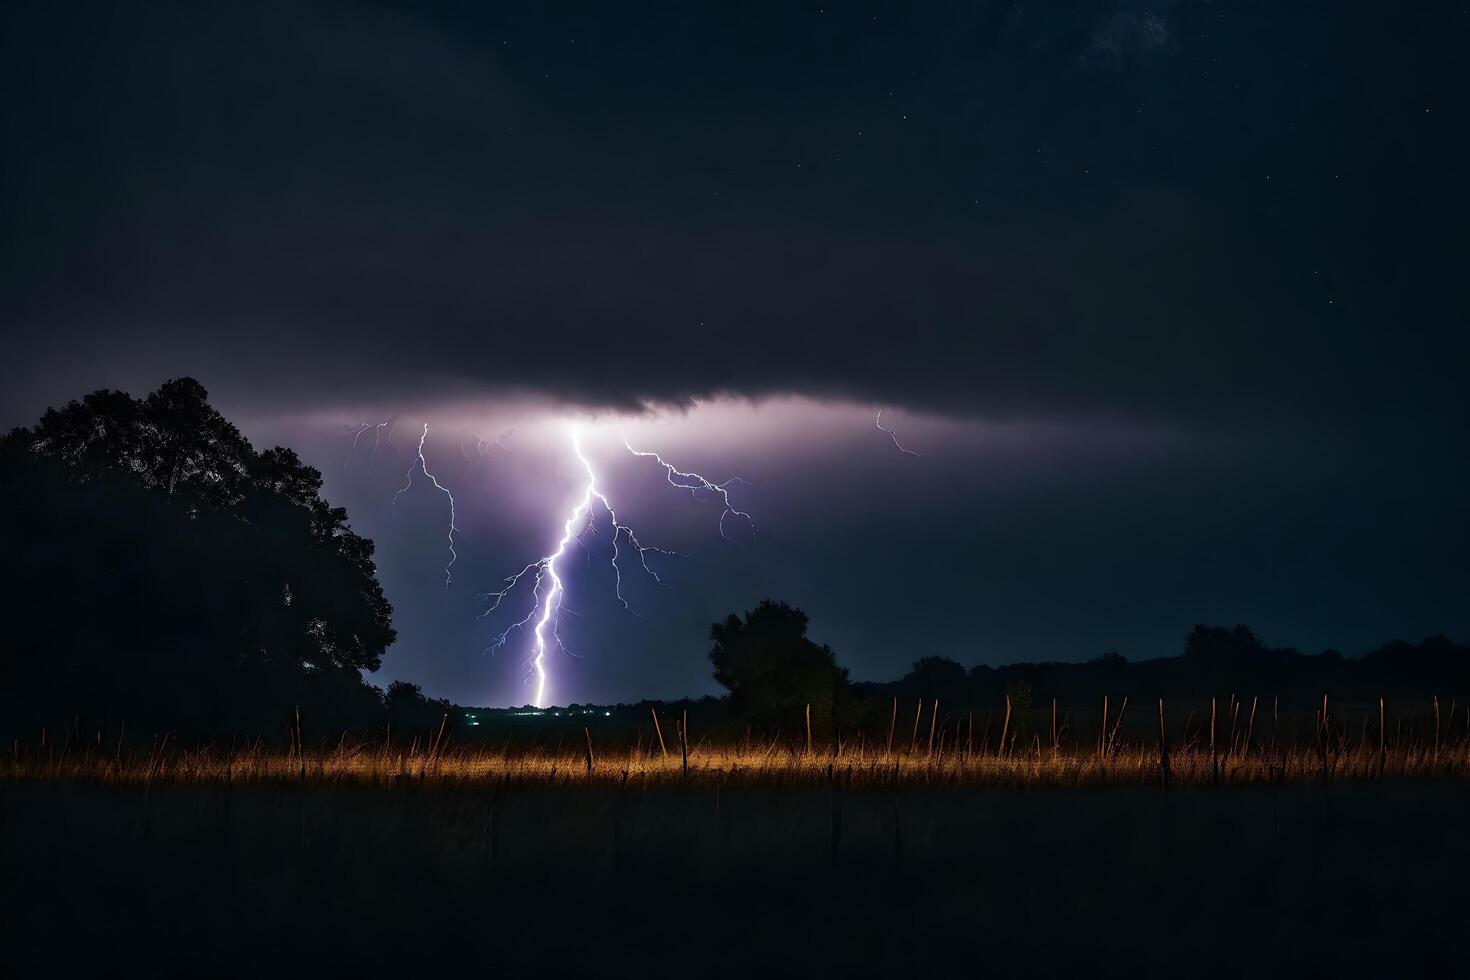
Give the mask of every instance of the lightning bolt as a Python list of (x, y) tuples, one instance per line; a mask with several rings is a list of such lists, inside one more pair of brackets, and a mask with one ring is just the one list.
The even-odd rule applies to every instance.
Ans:
[(878, 429), (888, 435), (892, 441), (896, 449), (902, 454), (918, 457), (923, 454), (905, 448), (900, 442), (894, 430), (882, 426), (881, 422), (882, 410), (880, 409), (875, 420), (875, 424)]
[(392, 427), (396, 427), (396, 416), (382, 422), (362, 422), (348, 430), (352, 437), (350, 445), (344, 460), (345, 469), (356, 456), (363, 435), (371, 429), (374, 434), (368, 461), (369, 467), (373, 463), (379, 444), (383, 437), (383, 429), (389, 426), (388, 443), (392, 449), (391, 437), (392, 433)]
[(462, 436), (459, 445), (460, 452), (467, 465), (466, 469), (493, 457), (491, 449), (498, 448), (504, 451), (510, 449), (506, 440), (514, 434), (514, 428), (503, 431), (492, 442), (471, 433), (467, 437), (475, 441), (475, 455), (471, 456), (465, 449), (466, 438)]
[(452, 493), (428, 470), (424, 454), (424, 447), (429, 431), (429, 425), (425, 421), (417, 448), (415, 462), (407, 472), (405, 485), (394, 496), (390, 506), (396, 509), (396, 504), (401, 495), (411, 489), (414, 483), (414, 474), (420, 471), (441, 492), (448, 498), (449, 506), (448, 547), (450, 558), (445, 567), (445, 586), (447, 590), (452, 581), (452, 566), (458, 558), (453, 541), (458, 530), (455, 521), (455, 501)]
[[(559, 614), (573, 611), (564, 607), (566, 586), (558, 565), (574, 543), (591, 555), (583, 538), (596, 533), (599, 506), (611, 527), (611, 561), (615, 582), (615, 596), (624, 610), (635, 613), (623, 593), (623, 571), (621, 563), (626, 546), (636, 554), (640, 570), (661, 586), (668, 585), (648, 563), (649, 553), (681, 558), (680, 553), (641, 544), (633, 529), (620, 521), (610, 500), (598, 486), (595, 470), (582, 449), (577, 428), (571, 427), (568, 432), (572, 450), (587, 478), (580, 497), (563, 522), (561, 536), (553, 551), (531, 562), (505, 580), (502, 590), (482, 595), (488, 604), (481, 617), (490, 615), (529, 578), (533, 602), (529, 613), (497, 636), (491, 652), (503, 646), (511, 635), (530, 628), (532, 635), (531, 675), (535, 678), (534, 706), (546, 707), (549, 678), (547, 658), (553, 647), (570, 655), (559, 634)], [(720, 520), (720, 534), (725, 537), (724, 520), (733, 514), (746, 521), (753, 536), (755, 527), (750, 515), (732, 506), (728, 488), (741, 480), (737, 477), (718, 485), (695, 473), (683, 473), (655, 453), (635, 451), (624, 439), (625, 447), (635, 456), (654, 459), (664, 467), (671, 486), (689, 490), (698, 500), (701, 491), (715, 494), (725, 505)]]
[(351, 461), (357, 450), (359, 441), (362, 435), (367, 429), (372, 428), (373, 423), (367, 422), (362, 422), (348, 430), (353, 437), (343, 463), (344, 469), (350, 465)]
[(388, 447), (394, 451), (394, 455), (397, 456), (397, 451), (391, 440), (397, 424), (397, 415), (374, 425), (374, 440), (370, 451), (368, 463), (370, 467), (375, 457), (380, 441), (384, 438), (382, 430), (387, 426), (388, 430), (386, 437)]
[(725, 522), (728, 517), (735, 516), (745, 521), (751, 537), (755, 537), (755, 525), (751, 515), (734, 507), (731, 501), (728, 488), (735, 484), (749, 484), (740, 477), (734, 477), (722, 483), (714, 483), (697, 473), (680, 471), (661, 457), (658, 453), (635, 450), (625, 439), (624, 443), (629, 452), (637, 457), (654, 459), (666, 472), (668, 482), (676, 488), (689, 490), (694, 499), (700, 500), (700, 491), (712, 493), (720, 499), (724, 508), (720, 516), (718, 525), (721, 536), (729, 540), (725, 530)]

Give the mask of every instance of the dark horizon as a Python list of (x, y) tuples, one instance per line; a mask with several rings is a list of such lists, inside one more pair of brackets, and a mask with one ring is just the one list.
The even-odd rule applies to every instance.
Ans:
[[(1179, 653), (1134, 661), (1112, 651), (1088, 660), (966, 665), (943, 657), (922, 657), (900, 675), (884, 678), (853, 678), (853, 693), (862, 700), (881, 702), (898, 697), (908, 711), (914, 698), (942, 701), (948, 713), (1003, 704), (1012, 685), (1025, 682), (1027, 695), (1042, 699), (1030, 706), (1039, 710), (1047, 699), (1057, 699), (1070, 710), (1110, 695), (1147, 706), (1160, 697), (1174, 704), (1208, 702), (1210, 698), (1238, 700), (1263, 697), (1297, 711), (1320, 704), (1321, 697), (1331, 696), (1334, 704), (1364, 705), (1384, 698), (1400, 707), (1409, 702), (1419, 708), (1470, 684), (1470, 646), (1441, 634), (1410, 641), (1394, 640), (1354, 654), (1330, 649), (1316, 652), (1274, 647), (1241, 624), (1227, 628), (1199, 624), (1181, 641)], [(451, 707), (471, 712), (552, 712), (569, 709), (638, 709), (632, 717), (620, 712), (618, 724), (645, 722), (641, 706), (715, 700), (708, 694), (673, 698), (551, 704), (545, 706), (456, 704)]]

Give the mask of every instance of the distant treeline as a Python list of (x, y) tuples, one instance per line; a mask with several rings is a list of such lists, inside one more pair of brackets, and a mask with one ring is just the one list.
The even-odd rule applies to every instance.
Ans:
[(1280, 699), (1281, 705), (1312, 705), (1325, 694), (1342, 701), (1366, 701), (1378, 699), (1415, 700), (1470, 694), (1470, 648), (1438, 635), (1414, 644), (1395, 640), (1355, 658), (1330, 650), (1315, 655), (1266, 645), (1245, 625), (1229, 629), (1199, 624), (1187, 635), (1180, 656), (1132, 662), (1113, 651), (1082, 663), (1049, 662), (970, 667), (943, 657), (924, 657), (903, 677), (895, 681), (853, 684), (855, 693), (864, 698), (937, 698), (954, 707), (1002, 704), (1008, 692), (1030, 693), (1038, 700), (1055, 698), (1064, 704), (1094, 704), (1109, 694), (1146, 702), (1154, 699), (1193, 700), (1257, 695)]
[(1222, 711), (1232, 695), (1239, 702), (1258, 697), (1275, 710), (1314, 709), (1326, 694), (1334, 705), (1355, 702), (1428, 702), (1437, 697), (1448, 706), (1470, 694), (1470, 649), (1437, 635), (1414, 645), (1397, 640), (1355, 658), (1331, 650), (1313, 655), (1265, 645), (1249, 627), (1197, 626), (1186, 636), (1182, 655), (1132, 663), (1113, 651), (1087, 662), (1051, 662), (969, 667), (946, 657), (922, 657), (903, 678), (886, 682), (850, 682), (831, 650), (805, 639), (806, 616), (798, 609), (768, 600), (746, 614), (713, 626), (715, 676), (729, 691), (723, 698), (613, 705), (573, 705), (563, 708), (455, 709), (460, 735), (516, 739), (541, 735), (549, 745), (579, 735), (583, 726), (628, 741), (656, 738), (650, 717), (663, 717), (666, 741), (673, 738), (674, 722), (686, 714), (697, 738), (779, 737), (800, 743), (810, 727), (814, 740), (886, 733), (892, 721), (893, 700), (899, 700), (905, 725), (911, 724), (915, 701), (940, 702), (943, 717), (953, 719), (969, 711), (994, 713), (1009, 701), (1018, 714), (1045, 708), (1053, 698), (1064, 708), (1096, 708), (1110, 695), (1116, 710), (1125, 697), (1134, 703), (1219, 701)]

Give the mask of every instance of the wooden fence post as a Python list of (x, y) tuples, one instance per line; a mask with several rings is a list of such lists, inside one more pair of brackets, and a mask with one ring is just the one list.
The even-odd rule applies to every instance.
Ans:
[(895, 695), (892, 700), (892, 712), (887, 743), (887, 754), (891, 755), (895, 728), (896, 726), (897, 704), (897, 699)]
[(1107, 755), (1111, 756), (1114, 752), (1116, 736), (1126, 713), (1126, 709), (1128, 705), (1128, 697), (1125, 695), (1111, 731), (1108, 733), (1107, 748)]
[(657, 737), (660, 745), (661, 755), (666, 758), (667, 754), (666, 747), (655, 708), (650, 709)]
[(1161, 697), (1158, 702), (1159, 716), (1159, 745), (1162, 787), (1167, 788), (1170, 776), (1170, 772), (1166, 730), (1164, 701)]
[(1057, 754), (1058, 749), (1057, 732), (1057, 706), (1056, 697), (1051, 698), (1051, 745), (1053, 757)]
[(1439, 751), (1441, 727), (1440, 724), (1440, 709), (1437, 695), (1432, 697), (1433, 712), (1435, 723), (1435, 736), (1433, 754), (1432, 758), (1436, 763)]
[(1249, 757), (1251, 750), (1251, 746), (1253, 734), (1253, 726), (1258, 704), (1258, 696), (1253, 696), (1252, 707), (1248, 722), (1244, 750), (1245, 755)]
[(939, 703), (939, 699), (935, 698), (932, 705), (931, 718), (931, 724), (929, 732), (927, 754), (933, 756), (934, 746), (935, 729), (937, 718), (937, 712)]
[(682, 722), (680, 726), (680, 734), (682, 758), (682, 772), (687, 777), (688, 761), (688, 733), (687, 708), (682, 711)]
[(1209, 747), (1211, 756), (1211, 785), (1218, 785), (1219, 779), (1218, 752), (1216, 744), (1217, 710), (1216, 698), (1212, 697), (1211, 702)]
[(431, 753), (432, 758), (437, 761), (447, 723), (447, 713), (444, 713), (441, 718), (441, 724), (435, 737), (432, 748)]
[(1233, 692), (1228, 700), (1227, 715), (1229, 727), (1229, 739), (1226, 753), (1227, 759), (1234, 755), (1236, 740), (1236, 725), (1238, 717), (1239, 705)]
[(1379, 701), (1380, 750), (1379, 753), (1379, 777), (1383, 775), (1386, 751), (1385, 708), (1384, 698), (1380, 696)]
[(1328, 715), (1328, 696), (1324, 693), (1320, 713), (1320, 723), (1317, 735), (1322, 780), (1325, 786), (1328, 779), (1328, 743), (1330, 732), (1330, 723)]
[(296, 749), (296, 753), (299, 764), (299, 778), (304, 782), (306, 778), (306, 766), (302, 736), (299, 705), (295, 705), (294, 710), (294, 718)]
[(1006, 745), (1012, 708), (1011, 701), (1009, 694), (1005, 695), (1006, 710), (1003, 723), (1003, 727), (998, 751), (1001, 756), (1006, 755)]

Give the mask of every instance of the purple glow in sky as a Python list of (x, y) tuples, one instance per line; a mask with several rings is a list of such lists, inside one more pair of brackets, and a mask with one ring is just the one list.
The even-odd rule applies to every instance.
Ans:
[[(354, 525), (374, 538), (400, 637), (375, 682), (403, 678), (462, 703), (505, 704), (595, 702), (712, 692), (704, 640), (710, 623), (768, 597), (792, 600), (811, 613), (815, 638), (831, 644), (858, 679), (895, 676), (921, 655), (942, 654), (967, 663), (1090, 657), (1111, 648), (1136, 658), (1176, 653), (1179, 639), (1196, 621), (1247, 622), (1284, 642), (1351, 649), (1397, 631), (1389, 620), (1408, 617), (1431, 629), (1433, 600), (1366, 601), (1373, 579), (1326, 528), (1367, 519), (1366, 503), (1332, 501), (1331, 488), (1357, 467), (1328, 444), (1307, 452), (1287, 440), (1246, 440), (1223, 433), (1105, 420), (955, 418), (884, 408), (880, 422), (926, 453), (902, 455), (875, 423), (876, 409), (851, 401), (787, 398), (701, 400), (681, 410), (591, 411), (538, 398), (352, 407), (251, 421), (247, 435), (295, 445), (325, 470), (328, 498), (348, 506)], [(389, 508), (409, 463), (417, 473), (416, 438), (383, 440), (371, 455), (366, 434), (347, 467), (342, 458), (361, 420), (391, 415), (431, 420), (424, 461), (454, 499), (458, 559), (452, 587), (443, 587), (448, 500), (429, 480), (418, 480)], [(1265, 560), (1295, 568), (1290, 589), (1234, 571)], [(525, 576), (521, 590), (496, 599), (516, 568)], [(1336, 604), (1345, 593), (1365, 597), (1346, 615)], [(1364, 487), (1365, 499), (1381, 501), (1392, 487)], [(477, 433), (511, 431), (488, 449)], [(1427, 521), (1405, 532), (1427, 540), (1433, 525)], [(1397, 547), (1387, 533), (1368, 547)]]

